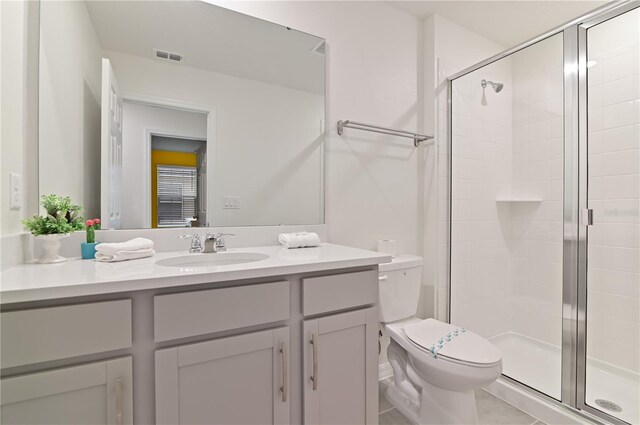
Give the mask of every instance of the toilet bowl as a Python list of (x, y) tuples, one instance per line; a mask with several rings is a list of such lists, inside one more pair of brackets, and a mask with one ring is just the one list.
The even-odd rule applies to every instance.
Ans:
[(388, 359), (393, 371), (392, 383), (387, 388), (385, 396), (399, 411), (417, 424), (476, 424), (478, 421), (474, 390), (489, 384), (500, 376), (502, 368), (502, 356), (500, 350), (486, 339), (466, 329), (433, 319), (420, 320), (416, 316), (421, 273), (421, 258), (413, 256), (398, 256), (390, 263), (380, 265), (379, 287), (380, 307), (380, 320), (390, 336), (390, 344), (387, 351)]

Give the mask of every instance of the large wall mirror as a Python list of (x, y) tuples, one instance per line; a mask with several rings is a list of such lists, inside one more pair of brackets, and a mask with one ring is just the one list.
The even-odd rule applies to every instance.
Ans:
[(317, 224), (324, 223), (323, 148), (325, 101), (325, 44), (324, 39), (198, 1), (42, 1), (40, 6), (39, 169), (39, 193), (65, 195), (83, 206), (85, 218), (101, 217), (104, 228), (124, 229), (176, 227)]

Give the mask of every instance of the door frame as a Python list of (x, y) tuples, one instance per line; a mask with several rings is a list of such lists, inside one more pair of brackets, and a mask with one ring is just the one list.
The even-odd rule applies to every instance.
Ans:
[(153, 218), (153, 208), (151, 200), (152, 198), (152, 174), (154, 171), (151, 166), (152, 158), (152, 140), (154, 136), (167, 137), (189, 140), (202, 140), (197, 137), (190, 137), (181, 133), (167, 131), (158, 129), (148, 128), (144, 128), (144, 137), (143, 141), (144, 145), (143, 166), (144, 175), (143, 200), (143, 211), (144, 217), (143, 226), (146, 228), (152, 228)]
[[(216, 107), (210, 104), (197, 103), (168, 98), (153, 96), (132, 92), (122, 92), (123, 102), (133, 103), (191, 112), (207, 114), (207, 162), (208, 166), (207, 173), (207, 225), (213, 221), (215, 204), (215, 191), (213, 167), (217, 143), (216, 136)], [(151, 136), (163, 136), (183, 138), (189, 138), (183, 134), (175, 133), (163, 129), (145, 128), (143, 136), (144, 150), (143, 167), (144, 177), (143, 206), (144, 228), (151, 228), (152, 219), (151, 214)], [(197, 137), (189, 137), (197, 139)]]
[[(588, 120), (588, 80), (587, 31), (592, 27), (636, 9), (640, 9), (640, 1), (629, 2), (585, 20), (575, 27), (578, 62), (577, 83), (578, 101), (578, 153), (577, 158), (579, 170), (578, 183), (578, 205), (580, 212), (587, 211), (589, 205), (588, 200), (589, 177), (588, 173), (589, 161), (588, 157), (589, 145)], [(586, 403), (587, 379), (587, 308), (588, 286), (588, 223), (584, 222), (583, 215), (578, 216), (577, 230), (578, 240), (577, 289), (575, 303), (577, 307), (576, 328), (576, 401), (575, 407), (616, 425), (628, 425), (628, 423)]]

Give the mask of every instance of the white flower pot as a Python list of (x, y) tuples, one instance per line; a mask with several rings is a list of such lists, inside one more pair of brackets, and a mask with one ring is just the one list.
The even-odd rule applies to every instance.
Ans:
[(59, 253), (61, 246), (61, 239), (69, 236), (69, 234), (49, 234), (47, 235), (42, 235), (36, 236), (36, 240), (41, 242), (42, 250), (42, 256), (37, 262), (43, 264), (47, 264), (63, 262), (67, 260), (66, 258), (59, 255)]

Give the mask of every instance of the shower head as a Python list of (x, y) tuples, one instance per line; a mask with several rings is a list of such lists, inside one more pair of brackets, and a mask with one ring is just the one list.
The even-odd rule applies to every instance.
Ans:
[(497, 83), (483, 79), (481, 82), (482, 87), (485, 88), (486, 88), (487, 85), (491, 85), (495, 92), (497, 93), (501, 91), (504, 87), (504, 84), (500, 83)]

